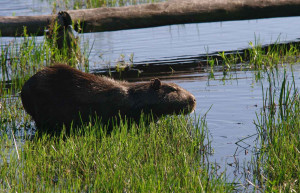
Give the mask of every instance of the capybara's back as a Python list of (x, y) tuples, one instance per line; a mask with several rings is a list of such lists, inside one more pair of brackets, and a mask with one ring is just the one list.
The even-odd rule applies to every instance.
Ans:
[(26, 112), (30, 114), (35, 122), (38, 129), (42, 129), (46, 128), (51, 130), (60, 129), (63, 124), (68, 128), (72, 124), (76, 126), (94, 119), (96, 115), (104, 124), (110, 119), (118, 116), (130, 118), (138, 120), (142, 113), (151, 113), (157, 117), (167, 114), (178, 113), (182, 112), (189, 113), (194, 109), (196, 104), (194, 96), (190, 93), (177, 85), (172, 83), (164, 83), (157, 79), (144, 83), (130, 83), (123, 81), (118, 81), (105, 77), (98, 76), (82, 72), (63, 64), (58, 64), (51, 67), (47, 67), (37, 73), (33, 76), (24, 84), (21, 94), (22, 102)]

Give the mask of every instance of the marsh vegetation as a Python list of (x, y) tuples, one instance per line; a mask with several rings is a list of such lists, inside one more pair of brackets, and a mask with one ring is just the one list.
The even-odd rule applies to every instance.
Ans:
[(209, 161), (208, 157), (214, 153), (214, 149), (206, 118), (207, 113), (164, 117), (157, 122), (147, 122), (148, 116), (143, 117), (139, 123), (129, 124), (125, 120), (115, 127), (109, 135), (102, 123), (86, 124), (78, 128), (74, 128), (70, 134), (63, 132), (59, 135), (52, 136), (35, 130), (35, 126), (28, 114), (24, 112), (20, 97), (20, 91), (25, 81), (45, 66), (52, 65), (54, 61), (68, 64), (85, 72), (89, 72), (89, 53), (88, 46), (81, 46), (83, 62), (76, 52), (70, 52), (66, 47), (60, 50), (50, 41), (46, 37), (38, 39), (33, 36), (29, 36), (24, 30), (24, 37), (7, 42), (1, 42), (0, 79), (0, 190), (7, 192), (28, 192), (37, 191), (44, 192), (67, 191), (143, 192), (147, 191), (202, 192), (222, 192), (245, 191), (276, 192), (299, 192), (300, 163), (299, 106), (299, 91), (293, 73), (293, 65), (299, 65), (299, 44), (277, 44), (266, 47), (261, 46), (258, 42), (249, 44), (249, 49), (233, 54), (219, 53), (218, 57), (209, 57), (205, 67), (210, 80), (215, 78), (215, 73), (221, 71), (225, 78), (233, 71), (254, 71), (254, 81), (267, 80), (270, 84), (262, 86), (262, 107), (257, 113), (253, 124), (257, 129), (257, 139), (253, 151), (252, 160), (244, 165), (245, 172), (240, 187), (237, 182), (227, 178), (226, 173), (220, 173), (216, 164)]
[[(112, 134), (108, 135), (100, 122), (93, 125), (84, 125), (80, 128), (75, 128), (71, 134), (67, 135), (63, 132), (58, 136), (50, 136), (43, 133), (31, 140), (27, 138), (35, 133), (35, 127), (30, 118), (24, 111), (20, 100), (19, 93), (22, 86), (27, 79), (44, 66), (50, 65), (53, 60), (67, 63), (82, 70), (89, 70), (68, 56), (67, 52), (59, 51), (45, 39), (41, 42), (37, 42), (35, 37), (26, 36), (20, 41), (11, 43), (1, 46), (1, 107), (0, 111), (1, 139), (1, 189), (8, 191), (31, 191), (82, 190), (91, 191), (95, 190), (112, 191), (203, 191), (230, 192), (237, 188), (234, 183), (228, 182), (224, 173), (218, 174), (214, 165), (208, 162), (207, 156), (213, 153), (213, 149), (206, 124), (205, 114), (193, 117), (175, 116), (164, 117), (158, 123), (152, 122), (149, 126), (142, 121), (128, 128), (128, 124), (124, 122), (113, 130)], [(256, 124), (259, 138), (257, 142), (257, 154), (253, 155), (253, 161), (248, 168), (252, 175), (245, 177), (254, 189), (264, 191), (299, 191), (299, 123), (299, 101), (298, 90), (295, 82), (277, 78), (277, 68), (285, 68), (286, 63), (294, 63), (298, 61), (299, 50), (297, 44), (288, 46), (277, 44), (264, 49), (258, 45), (250, 47), (244, 54), (227, 55), (220, 53), (221, 59), (209, 58), (207, 63), (211, 79), (217, 67), (222, 67), (224, 75), (233, 70), (243, 70), (255, 69), (257, 81), (261, 79), (260, 73), (266, 73), (270, 75), (268, 79), (270, 83), (267, 89), (262, 87), (264, 99), (262, 111), (257, 114)]]

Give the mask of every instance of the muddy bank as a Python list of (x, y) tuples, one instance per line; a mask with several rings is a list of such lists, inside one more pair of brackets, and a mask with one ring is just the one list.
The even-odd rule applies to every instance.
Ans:
[[(226, 0), (222, 1), (214, 0), (210, 1), (200, 0), (168, 0), (170, 1), (160, 3), (139, 5), (124, 7), (102, 8), (76, 10), (68, 11), (75, 25), (75, 30), (83, 32), (94, 32), (109, 31), (127, 29), (151, 27), (166, 25), (188, 23), (210, 22), (217, 21), (239, 20), (263, 18), (293, 16), (299, 16), (300, 0), (282, 0), (278, 1), (272, 0)], [(26, 26), (28, 34), (43, 35), (45, 29), (54, 16), (47, 15), (41, 16), (26, 16), (0, 17), (0, 27), (2, 36), (22, 36), (24, 26)]]

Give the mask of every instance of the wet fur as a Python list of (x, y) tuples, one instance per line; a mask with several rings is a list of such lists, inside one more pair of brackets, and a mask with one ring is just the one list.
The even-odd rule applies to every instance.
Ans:
[(30, 114), (35, 122), (38, 129), (48, 128), (49, 129), (56, 129), (60, 127), (64, 124), (68, 127), (73, 123), (73, 125), (79, 125), (90, 121), (92, 117), (98, 116), (105, 123), (112, 118), (118, 116), (130, 118), (138, 121), (143, 111), (145, 114), (152, 113), (155, 117), (159, 117), (163, 115), (183, 112), (188, 113), (194, 109), (196, 104), (194, 96), (190, 93), (177, 85), (173, 83), (164, 83), (157, 79), (142, 83), (130, 83), (123, 81), (117, 81), (109, 78), (86, 73), (80, 71), (63, 64), (58, 64), (51, 67), (47, 67), (37, 73), (28, 80), (24, 85), (21, 92), (22, 103), (26, 112)]

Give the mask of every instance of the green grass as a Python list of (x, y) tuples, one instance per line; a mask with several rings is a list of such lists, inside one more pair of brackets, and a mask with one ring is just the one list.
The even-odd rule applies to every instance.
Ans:
[[(278, 82), (277, 78), (274, 78), (274, 73), (270, 73), (269, 78), (269, 87), (264, 92), (263, 108), (256, 121), (259, 137), (258, 146), (259, 152), (255, 157), (253, 164), (254, 168), (254, 180), (257, 184), (256, 189), (267, 192), (300, 192), (300, 184), (299, 182), (300, 176), (300, 105), (299, 92), (294, 80), (294, 76), (292, 82), (287, 81), (286, 72), (282, 81), (283, 82)], [(280, 92), (276, 92), (275, 88), (279, 88)]]
[[(125, 124), (114, 129), (112, 134), (106, 135), (103, 131), (100, 123), (93, 126), (88, 125), (70, 135), (52, 136), (41, 134), (32, 140), (24, 139), (23, 131), (30, 131), (33, 127), (30, 117), (24, 112), (19, 95), (22, 86), (27, 79), (44, 66), (52, 65), (52, 61), (67, 63), (79, 69), (88, 71), (88, 59), (83, 66), (78, 64), (77, 55), (66, 50), (58, 50), (53, 43), (45, 38), (39, 39), (26, 35), (19, 41), (11, 41), (7, 46), (1, 46), (0, 117), (0, 191), (11, 192), (56, 192), (97, 191), (138, 192), (142, 191), (159, 192), (163, 191), (186, 192), (229, 192), (234, 191), (234, 185), (227, 182), (224, 175), (219, 176), (207, 161), (207, 156), (211, 151), (210, 141), (207, 134), (205, 116), (193, 125), (194, 119), (187, 119), (183, 116), (164, 117), (157, 123), (151, 122), (149, 126), (143, 122), (138, 126), (134, 125), (130, 128)], [(283, 191), (288, 192), (299, 191), (299, 115), (299, 98), (297, 89), (294, 83), (290, 84), (284, 79), (281, 85), (281, 91), (276, 99), (274, 89), (270, 89), (268, 95), (264, 94), (264, 108), (257, 123), (260, 140), (260, 151), (253, 163), (253, 182), (258, 190), (270, 192)], [(215, 65), (223, 66), (224, 72), (235, 69), (250, 69), (263, 70), (267, 72), (279, 66), (285, 66), (286, 62), (293, 63), (298, 61), (299, 51), (297, 44), (288, 46), (279, 44), (265, 48), (258, 46), (251, 46), (244, 54), (228, 55), (220, 53), (221, 63), (214, 59), (208, 61), (213, 73)], [(270, 84), (274, 88), (274, 83), (269, 77)], [(16, 143), (11, 132), (15, 134)]]
[(95, 192), (167, 192), (171, 191), (178, 192), (229, 192), (233, 191), (234, 186), (225, 182), (224, 177), (215, 175), (213, 171), (207, 168), (206, 157), (210, 150), (205, 119), (203, 118), (194, 124), (192, 119), (188, 119), (183, 116), (163, 117), (157, 124), (153, 123), (148, 126), (142, 123), (138, 126), (134, 125), (129, 129), (125, 123), (118, 127), (109, 135), (102, 132), (101, 125), (87, 126), (80, 130), (71, 134), (52, 137), (44, 135), (31, 141), (26, 141), (19, 149), (20, 158), (16, 155), (16, 150), (10, 154), (9, 160), (6, 160), (8, 152), (15, 148), (12, 142), (4, 138), (0, 143), (8, 145), (2, 147), (1, 156), (2, 160), (0, 172), (0, 189), (12, 192), (49, 192), (53, 191), (74, 192), (80, 192), (84, 191)]
[(75, 54), (71, 58), (68, 50), (58, 50), (52, 41), (47, 41), (46, 37), (39, 39), (27, 35), (25, 30), (23, 38), (10, 42), (1, 48), (0, 115), (0, 191), (9, 192), (77, 192), (81, 191), (100, 192), (108, 192), (115, 191), (119, 192), (154, 191), (159, 192), (163, 191), (200, 192), (230, 192), (234, 189), (234, 185), (227, 183), (224, 174), (217, 175), (213, 165), (207, 162), (207, 156), (211, 151), (205, 119), (201, 118), (194, 124), (195, 118), (189, 119), (183, 116), (172, 116), (163, 118), (157, 123), (151, 122), (149, 126), (142, 121), (138, 126), (134, 124), (129, 129), (126, 123), (114, 129), (112, 133), (108, 135), (104, 133), (101, 124), (82, 126), (81, 130), (77, 130), (70, 135), (52, 136), (42, 133), (30, 140), (24, 132), (31, 132), (34, 128), (30, 116), (24, 112), (19, 94), (24, 82), (40, 69), (45, 66), (52, 65), (53, 61), (66, 63), (82, 70), (86, 69), (79, 65)]
[(5, 45), (1, 45), (0, 50), (1, 55), (0, 60), (0, 131), (10, 129), (19, 130), (19, 129), (23, 130), (25, 126), (31, 124), (30, 118), (23, 110), (22, 104), (20, 99), (19, 94), (24, 83), (33, 75), (43, 67), (53, 65), (54, 62), (66, 63), (74, 67), (87, 72), (89, 71), (88, 64), (88, 60), (84, 60), (88, 57), (88, 52), (85, 45), (83, 53), (75, 51), (79, 49), (79, 48), (72, 44), (70, 49), (65, 46), (60, 50), (56, 47), (55, 41), (56, 37), (56, 29), (54, 29), (54, 35), (51, 41), (48, 40), (46, 35), (42, 37), (38, 38), (35, 36), (29, 36), (25, 28), (24, 33), (24, 37), (12, 40)]
[[(53, 39), (49, 40), (46, 35), (38, 39), (36, 36), (29, 36), (26, 31), (26, 28), (24, 31), (24, 37), (12, 40), (6, 45), (1, 45), (0, 52), (1, 53), (0, 68), (1, 72), (0, 77), (1, 82), (0, 86), (0, 90), (2, 93), (5, 88), (10, 90), (7, 92), (18, 92), (23, 85), (25, 81), (29, 79), (32, 75), (45, 66), (51, 65), (55, 62), (65, 63), (82, 70), (88, 71), (88, 60), (85, 59), (88, 58), (88, 54), (87, 45), (84, 47), (83, 54), (81, 53), (79, 48), (77, 45), (71, 44), (71, 49), (67, 48), (66, 43), (64, 43), (64, 46), (60, 51), (56, 46), (55, 42), (57, 37), (56, 34), (57, 27), (55, 24)], [(6, 88), (10, 86), (10, 88)]]
[(267, 46), (262, 46), (257, 40), (255, 43), (251, 42), (249, 44), (249, 48), (243, 50), (236, 53), (232, 53), (228, 54), (224, 52), (220, 52), (218, 57), (212, 58), (208, 56), (208, 66), (210, 66), (210, 72), (211, 72), (210, 76), (213, 78), (214, 67), (218, 66), (222, 66), (224, 72), (235, 70), (256, 70), (257, 72), (264, 71), (274, 68), (282, 67), (286, 65), (287, 63), (290, 64), (298, 63), (300, 61), (299, 57), (300, 53), (300, 43), (296, 42), (297, 43), (282, 44), (279, 42), (275, 42), (274, 44)]

